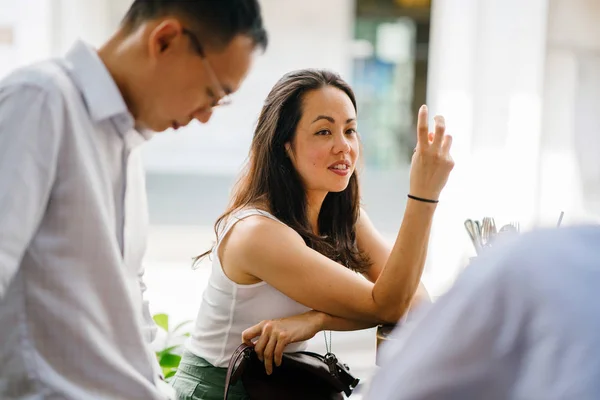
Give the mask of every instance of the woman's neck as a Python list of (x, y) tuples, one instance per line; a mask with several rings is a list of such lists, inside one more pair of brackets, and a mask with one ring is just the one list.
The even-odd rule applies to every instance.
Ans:
[[(308, 192), (307, 197), (306, 214), (309, 225), (312, 231), (315, 235), (319, 234), (318, 220), (321, 208), (326, 196), (327, 196), (327, 192), (321, 192), (317, 193), (313, 192)], [(249, 207), (261, 209), (271, 213), (274, 211), (269, 207), (268, 201), (262, 199), (254, 202), (248, 205)]]
[(317, 235), (319, 234), (318, 220), (321, 208), (326, 196), (327, 196), (327, 192), (307, 192), (307, 218), (310, 226), (314, 234)]

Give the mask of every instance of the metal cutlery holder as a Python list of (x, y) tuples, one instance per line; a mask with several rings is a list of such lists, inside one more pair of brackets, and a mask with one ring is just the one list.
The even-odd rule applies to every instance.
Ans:
[(481, 254), (484, 249), (492, 246), (495, 240), (500, 236), (504, 236), (510, 234), (518, 234), (520, 231), (520, 224), (517, 222), (511, 222), (503, 226), (498, 231), (496, 224), (495, 219), (491, 217), (484, 217), (481, 221), (469, 219), (465, 220), (464, 225), (475, 249), (477, 255)]

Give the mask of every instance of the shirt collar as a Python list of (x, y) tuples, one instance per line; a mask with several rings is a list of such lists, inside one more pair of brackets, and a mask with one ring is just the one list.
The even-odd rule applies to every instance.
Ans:
[[(124, 136), (135, 127), (135, 121), (127, 106), (117, 85), (96, 51), (89, 45), (81, 41), (77, 41), (65, 56), (66, 66), (76, 85), (81, 92), (87, 105), (90, 116), (94, 122), (101, 122), (110, 119), (115, 125), (120, 134)], [(153, 132), (146, 130), (138, 130), (139, 135), (146, 140), (153, 136)]]

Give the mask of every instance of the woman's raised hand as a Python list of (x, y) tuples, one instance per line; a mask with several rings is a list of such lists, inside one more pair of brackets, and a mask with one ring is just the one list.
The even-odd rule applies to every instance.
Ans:
[(450, 154), (452, 142), (452, 137), (445, 133), (445, 122), (444, 117), (440, 116), (434, 117), (434, 132), (429, 132), (428, 121), (428, 108), (424, 105), (419, 109), (417, 127), (418, 139), (416, 148), (412, 158), (410, 176), (410, 195), (431, 200), (438, 200), (439, 196), (447, 181), (450, 173), (454, 166), (454, 162)]

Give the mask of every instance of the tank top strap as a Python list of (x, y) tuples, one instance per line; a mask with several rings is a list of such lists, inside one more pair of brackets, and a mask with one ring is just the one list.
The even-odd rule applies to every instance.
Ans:
[(230, 215), (222, 229), (219, 229), (217, 236), (217, 242), (215, 247), (215, 251), (222, 240), (236, 223), (250, 216), (258, 215), (266, 217), (278, 222), (283, 223), (278, 219), (270, 213), (266, 211), (254, 208), (244, 209), (236, 211)]

